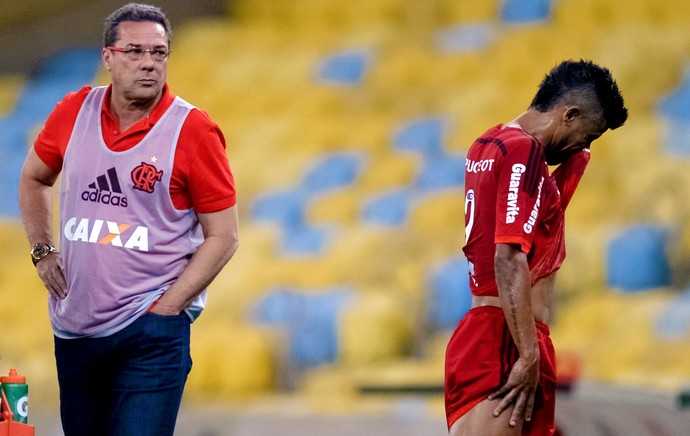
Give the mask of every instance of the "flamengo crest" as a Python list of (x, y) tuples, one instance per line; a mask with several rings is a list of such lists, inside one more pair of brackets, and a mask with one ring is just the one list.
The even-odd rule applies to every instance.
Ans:
[(140, 190), (149, 193), (153, 193), (155, 183), (162, 180), (163, 171), (158, 171), (156, 167), (143, 161), (141, 164), (133, 169), (131, 173), (131, 178), (134, 183), (134, 189)]

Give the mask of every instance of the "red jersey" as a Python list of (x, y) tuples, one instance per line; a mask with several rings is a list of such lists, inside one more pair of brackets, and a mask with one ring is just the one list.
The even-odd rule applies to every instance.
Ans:
[[(210, 213), (226, 209), (236, 204), (236, 194), (234, 180), (225, 152), (226, 146), (224, 137), (218, 126), (200, 109), (192, 109), (185, 121), (179, 135), (171, 178), (170, 193), (175, 208), (182, 210), (192, 208), (199, 213)], [(79, 112), (91, 88), (86, 86), (77, 92), (66, 95), (50, 114), (34, 145), (34, 149), (41, 160), (56, 173), (61, 170), (66, 148)], [(102, 138), (110, 150), (118, 152), (129, 150), (140, 142), (151, 130), (176, 98), (165, 85), (161, 100), (149, 115), (124, 132), (120, 132), (118, 119), (109, 109), (111, 86), (107, 91), (101, 113)]]
[(498, 296), (494, 267), (495, 244), (515, 244), (527, 255), (532, 283), (560, 268), (565, 255), (564, 230), (564, 211), (581, 177), (589, 157), (589, 152), (576, 154), (550, 176), (541, 145), (537, 140), (518, 128), (500, 125), (490, 129), (473, 143), (468, 152), (466, 161), (465, 204), (466, 245), (463, 250), (470, 264), (470, 288), (474, 295)]

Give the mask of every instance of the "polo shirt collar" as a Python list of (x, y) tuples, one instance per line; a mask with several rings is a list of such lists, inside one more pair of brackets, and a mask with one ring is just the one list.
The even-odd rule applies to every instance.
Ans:
[[(174, 101), (175, 97), (169, 90), (167, 83), (164, 86), (162, 96), (160, 100), (152, 111), (148, 116), (137, 123), (138, 126), (143, 122), (149, 128), (156, 124)], [(103, 101), (102, 110), (102, 114), (112, 122), (113, 122), (117, 119), (110, 109), (109, 104), (112, 92), (112, 83), (107, 89)]]

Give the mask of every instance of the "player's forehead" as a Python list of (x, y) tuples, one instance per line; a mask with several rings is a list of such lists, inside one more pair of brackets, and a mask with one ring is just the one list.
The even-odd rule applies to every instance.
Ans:
[(124, 21), (118, 24), (118, 42), (124, 45), (145, 46), (167, 46), (167, 35), (165, 29), (160, 23), (149, 21), (143, 21), (139, 22), (131, 21)]

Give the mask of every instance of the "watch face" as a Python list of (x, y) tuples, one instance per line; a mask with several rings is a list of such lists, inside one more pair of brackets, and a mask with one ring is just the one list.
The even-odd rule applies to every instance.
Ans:
[(46, 256), (47, 254), (51, 252), (51, 246), (48, 244), (45, 243), (41, 244), (37, 244), (32, 248), (31, 253), (32, 257), (35, 259), (39, 260)]

